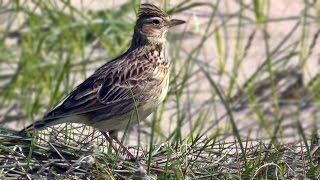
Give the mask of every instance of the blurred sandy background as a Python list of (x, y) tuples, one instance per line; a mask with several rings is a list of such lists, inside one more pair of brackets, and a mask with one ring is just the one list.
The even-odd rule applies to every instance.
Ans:
[[(218, 75), (223, 65), (219, 62), (219, 58), (215, 41), (215, 36), (211, 35), (205, 43), (204, 47), (199, 51), (200, 55), (196, 59), (197, 63), (205, 64), (206, 68), (211, 69), (213, 79), (217, 81), (223, 88), (227, 89), (235, 62), (236, 46), (236, 42), (237, 38), (243, 39), (243, 44), (239, 47), (244, 48), (246, 41), (255, 30), (255, 34), (250, 47), (244, 60), (239, 66), (239, 72), (236, 78), (236, 84), (240, 85), (253, 74), (266, 58), (264, 35), (262, 31), (257, 30), (257, 25), (249, 19), (255, 19), (254, 14), (246, 10), (243, 15), (247, 21), (243, 21), (244, 27), (240, 37), (237, 37), (238, 19), (234, 18), (230, 20), (228, 18), (239, 11), (239, 4), (234, 1), (225, 0), (221, 2), (214, 20), (213, 26), (221, 27), (220, 32), (223, 38), (222, 41), (224, 48), (223, 52), (225, 55), (223, 59), (225, 67), (224, 71), (226, 75), (222, 76)], [(189, 123), (195, 122), (195, 114), (203, 112), (209, 112), (208, 126), (214, 124), (214, 129), (221, 128), (228, 132), (232, 132), (228, 119), (222, 117), (226, 112), (221, 103), (217, 101), (213, 104), (208, 103), (212, 100), (212, 89), (202, 73), (199, 73), (199, 67), (193, 69), (194, 75), (188, 84), (187, 92), (194, 92), (194, 97), (189, 97), (183, 96), (185, 115), (190, 119)], [(268, 36), (270, 49), (275, 48), (280, 42), (297, 24), (304, 12), (304, 5), (303, 0), (294, 0), (296, 1), (285, 0), (279, 1), (275, 0), (271, 0), (268, 28), (269, 32)], [(187, 34), (182, 42), (183, 50), (187, 51), (192, 49), (200, 42), (202, 34), (206, 33), (204, 28), (210, 19), (212, 9), (203, 7), (198, 7), (173, 16), (189, 21), (186, 25), (175, 28), (172, 33), (176, 36), (185, 31)], [(234, 116), (239, 129), (243, 136), (255, 138), (263, 138), (265, 132), (261, 128), (260, 123), (250, 107), (246, 107), (243, 111), (235, 112)], [(104, 10), (112, 7), (116, 8), (128, 1), (122, 0), (115, 1), (107, 0), (70, 0), (71, 4), (81, 11), (98, 10)], [(302, 75), (304, 85), (319, 72), (320, 50), (320, 45), (317, 43), (312, 54), (307, 60), (302, 68), (298, 70)], [(316, 126), (319, 126), (320, 122), (317, 116), (316, 106), (312, 106), (299, 114), (299, 119), (306, 129)], [(165, 120), (161, 121), (162, 129), (170, 132), (174, 130), (175, 124), (175, 113), (170, 110), (172, 106), (175, 106), (175, 98), (171, 96), (168, 100), (166, 107)], [(282, 133), (287, 136), (292, 140), (300, 140), (296, 135), (295, 118), (289, 118), (283, 126), (285, 127)], [(283, 50), (283, 54), (292, 50), (290, 44), (300, 40), (303, 32), (303, 26), (300, 25), (287, 42), (288, 48)], [(319, 27), (318, 19), (314, 19), (313, 25), (307, 27), (310, 36), (306, 37), (307, 43), (312, 42), (313, 35), (318, 31)], [(300, 64), (301, 60), (299, 56), (294, 56), (289, 63), (294, 67)], [(3, 126), (16, 129), (22, 128), (24, 124), (20, 123), (10, 123)], [(5, 17), (0, 15), (2, 27), (7, 23), (11, 23), (12, 17)], [(169, 3), (169, 7), (173, 7), (183, 1), (173, 0)], [(18, 25), (23, 22), (23, 17), (15, 17), (14, 22)], [(185, 62), (177, 62), (179, 68), (183, 68)], [(270, 115), (269, 123), (274, 123), (275, 119)], [(160, 5), (159, 1), (141, 1), (144, 2), (150, 2)], [(196, 1), (215, 4), (215, 1)], [(7, 44), (14, 43), (14, 40), (7, 40)], [(93, 67), (99, 67), (100, 64), (94, 64)], [(84, 78), (77, 78), (80, 83)], [(290, 109), (284, 105), (283, 109)], [(245, 4), (252, 2), (247, 0)], [(271, 101), (272, 97), (268, 96), (269, 100)], [(184, 124), (187, 128), (190, 124)], [(317, 16), (316, 11), (313, 16)], [(3, 0), (4, 3), (9, 0)], [(215, 27), (212, 27), (211, 33)], [(237, 93), (236, 90), (232, 93)]]

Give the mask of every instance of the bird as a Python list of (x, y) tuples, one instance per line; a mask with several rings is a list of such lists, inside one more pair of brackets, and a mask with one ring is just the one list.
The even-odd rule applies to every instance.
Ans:
[(112, 141), (115, 140), (123, 149), (131, 159), (135, 158), (117, 138), (117, 132), (136, 124), (141, 120), (145, 120), (164, 100), (167, 94), (169, 86), (170, 62), (167, 52), (168, 44), (166, 38), (168, 30), (173, 27), (185, 23), (185, 21), (177, 19), (173, 19), (165, 12), (153, 4), (141, 4), (135, 26), (130, 47), (121, 55), (106, 63), (99, 68), (90, 76), (76, 87), (40, 120), (35, 122), (21, 130), (18, 134), (25, 134), (28, 132), (63, 123), (81, 123), (95, 128), (99, 130), (113, 148)]

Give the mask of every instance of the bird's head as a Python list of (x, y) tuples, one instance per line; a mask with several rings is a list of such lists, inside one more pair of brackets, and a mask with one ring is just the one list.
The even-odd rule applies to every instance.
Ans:
[[(139, 13), (138, 18), (136, 23), (134, 37), (132, 38), (142, 38), (146, 40), (151, 43), (156, 43), (156, 44), (164, 42), (165, 40), (168, 29), (174, 26), (179, 25), (185, 23), (185, 21), (176, 19), (172, 19), (162, 10), (155, 6), (151, 4), (141, 4)], [(136, 36), (141, 36), (139, 37), (135, 37)]]

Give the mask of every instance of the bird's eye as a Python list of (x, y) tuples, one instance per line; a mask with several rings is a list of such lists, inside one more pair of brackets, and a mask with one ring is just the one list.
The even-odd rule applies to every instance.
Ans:
[(154, 24), (159, 25), (160, 24), (160, 20), (156, 19), (155, 19), (151, 22)]

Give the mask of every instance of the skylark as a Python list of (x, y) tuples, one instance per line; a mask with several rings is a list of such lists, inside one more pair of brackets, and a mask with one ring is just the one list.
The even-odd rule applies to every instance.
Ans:
[(165, 98), (167, 94), (169, 82), (169, 74), (170, 62), (166, 53), (167, 44), (166, 35), (169, 28), (185, 23), (185, 21), (170, 18), (166, 13), (157, 7), (151, 4), (141, 4), (132, 39), (132, 43), (129, 49), (123, 54), (107, 63), (95, 71), (92, 75), (79, 85), (68, 95), (58, 103), (58, 105), (45, 115), (41, 121), (38, 121), (23, 129), (20, 133), (25, 133), (33, 130), (64, 123), (82, 123), (96, 128), (104, 135), (111, 145), (113, 139), (117, 141), (122, 148), (133, 158), (129, 152), (112, 134), (124, 129), (129, 125), (134, 125), (140, 120), (146, 119), (159, 105)]

